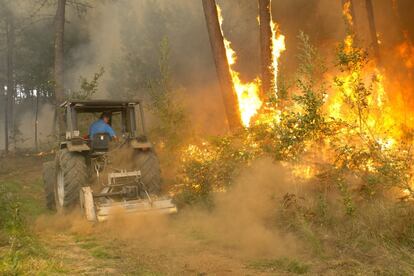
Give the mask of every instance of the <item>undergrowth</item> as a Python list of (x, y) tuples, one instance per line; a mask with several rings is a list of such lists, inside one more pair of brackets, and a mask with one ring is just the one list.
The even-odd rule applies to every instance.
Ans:
[[(336, 75), (328, 81), (326, 77), (326, 68), (317, 52), (306, 35), (301, 34), (299, 38), (301, 42), (299, 59), (300, 63), (295, 86), (289, 92), (290, 98), (284, 100), (281, 106), (275, 98), (266, 103), (267, 109), (257, 116), (250, 127), (229, 135), (201, 141), (191, 145), (183, 152), (176, 200), (181, 206), (203, 204), (214, 209), (214, 192), (226, 190), (233, 184), (239, 173), (257, 159), (264, 156), (272, 157), (275, 163), (281, 163), (291, 172), (303, 167), (311, 168), (312, 174), (306, 180), (313, 188), (305, 194), (286, 194), (275, 208), (281, 210), (275, 218), (279, 228), (289, 232), (293, 232), (305, 242), (314, 256), (324, 258), (328, 256), (352, 256), (368, 262), (382, 255), (390, 265), (387, 271), (393, 273), (408, 273), (414, 269), (414, 259), (406, 252), (411, 252), (414, 232), (412, 177), (413, 161), (411, 155), (411, 142), (402, 136), (392, 138), (393, 146), (383, 142), (390, 137), (392, 129), (384, 120), (387, 110), (380, 112), (368, 104), (378, 97), (378, 72), (367, 70), (368, 57), (365, 50), (355, 47), (348, 39), (337, 48)], [(342, 103), (341, 109), (336, 117), (328, 115), (326, 101), (332, 90), (337, 91)], [(400, 256), (402, 267), (392, 263), (392, 256)], [(306, 174), (303, 169), (297, 177)], [(404, 193), (404, 198), (396, 199)]]
[(28, 230), (28, 226), (25, 218), (22, 212), (23, 206), (18, 198), (8, 187), (7, 183), (0, 182), (0, 270), (0, 275), (16, 275), (33, 274), (40, 270), (43, 273), (59, 271), (59, 266), (48, 259), (49, 257), (46, 251), (33, 234)]

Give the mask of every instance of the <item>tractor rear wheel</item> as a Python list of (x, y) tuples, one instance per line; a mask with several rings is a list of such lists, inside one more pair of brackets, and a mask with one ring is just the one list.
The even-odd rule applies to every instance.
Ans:
[(46, 207), (51, 210), (55, 210), (55, 199), (54, 190), (56, 179), (56, 166), (55, 161), (48, 161), (50, 162), (45, 162), (43, 165), (43, 176), (44, 190), (46, 203)]
[(80, 188), (86, 184), (88, 179), (87, 168), (85, 158), (82, 154), (75, 152), (71, 152), (66, 149), (62, 149), (57, 153), (56, 160), (56, 164), (57, 172), (54, 192), (55, 196), (55, 202), (57, 211), (63, 211), (72, 207), (78, 203)]
[(159, 160), (156, 154), (153, 150), (149, 149), (147, 150), (137, 150), (135, 153), (135, 165), (138, 170), (140, 170), (143, 183), (150, 193), (157, 194), (161, 191), (161, 172), (160, 167)]

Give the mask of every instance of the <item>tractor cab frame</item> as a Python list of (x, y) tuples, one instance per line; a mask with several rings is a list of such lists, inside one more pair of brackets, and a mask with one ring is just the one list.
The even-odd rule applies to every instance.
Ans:
[(64, 136), (60, 137), (59, 148), (61, 149), (66, 148), (72, 152), (79, 152), (94, 151), (89, 140), (91, 140), (95, 137), (90, 137), (86, 139), (82, 137), (78, 126), (79, 114), (83, 113), (98, 114), (104, 112), (108, 112), (112, 114), (120, 114), (121, 122), (121, 135), (133, 148), (142, 149), (151, 148), (151, 143), (149, 143), (146, 137), (145, 119), (142, 105), (140, 101), (119, 101), (96, 100), (92, 101), (67, 101), (60, 105), (65, 114), (66, 130)]

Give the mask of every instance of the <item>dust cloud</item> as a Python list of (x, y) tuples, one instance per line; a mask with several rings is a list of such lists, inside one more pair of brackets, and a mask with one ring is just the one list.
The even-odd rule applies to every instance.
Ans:
[(297, 253), (301, 247), (299, 241), (292, 236), (278, 231), (275, 225), (276, 221), (278, 208), (280, 204), (281, 199), (285, 193), (293, 188), (293, 184), (281, 166), (273, 164), (270, 159), (258, 160), (239, 177), (230, 191), (216, 195), (216, 208), (210, 213), (191, 211), (185, 213), (181, 219), (188, 223), (194, 229), (199, 229), (207, 235), (211, 239), (227, 247), (240, 249), (244, 254), (254, 256), (272, 256), (291, 255)]
[(65, 216), (43, 216), (38, 219), (35, 228), (39, 231), (51, 231), (55, 232), (66, 231), (74, 234), (85, 235), (101, 235), (134, 245), (151, 249), (182, 250), (189, 250), (194, 247), (203, 248), (208, 244), (214, 244), (223, 250), (229, 250), (240, 256), (251, 257), (269, 257), (296, 256), (302, 249), (301, 243), (292, 235), (279, 231), (276, 225), (277, 214), (281, 199), (286, 192), (293, 189), (294, 185), (280, 165), (275, 164), (269, 159), (264, 159), (256, 162), (246, 169), (235, 182), (230, 191), (216, 194), (215, 199), (215, 208), (211, 211), (188, 207), (173, 216), (128, 214), (120, 213), (116, 214), (109, 220), (105, 222), (94, 224), (88, 222), (83, 218), (78, 210)]

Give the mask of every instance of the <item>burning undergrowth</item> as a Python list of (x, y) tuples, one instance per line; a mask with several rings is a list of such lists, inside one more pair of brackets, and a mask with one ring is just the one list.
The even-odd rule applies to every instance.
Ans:
[[(292, 179), (285, 194), (271, 201), (272, 193), (262, 189), (262, 200), (269, 202), (275, 212), (264, 220), (276, 224), (272, 231), (292, 232), (314, 250), (315, 255), (333, 254), (339, 248), (350, 254), (362, 255), (376, 251), (386, 254), (400, 246), (410, 246), (413, 222), (411, 218), (413, 193), (413, 170), (411, 129), (407, 121), (402, 120), (400, 108), (386, 92), (392, 82), (386, 78), (386, 71), (368, 59), (368, 55), (363, 49), (356, 47), (352, 35), (347, 36), (344, 42), (338, 45), (336, 67), (328, 70), (307, 36), (301, 34), (300, 63), (296, 85), (289, 92), (290, 97), (286, 100), (270, 99), (252, 120), (249, 127), (224, 137), (218, 137), (188, 146), (181, 157), (181, 173), (176, 193), (176, 201), (183, 206), (205, 204), (214, 212), (216, 207), (221, 208), (216, 194), (228, 194), (236, 197), (233, 192), (247, 168), (255, 167), (259, 158), (271, 158), (273, 171), (282, 166)], [(253, 181), (262, 177), (263, 173), (258, 172), (250, 183), (251, 187), (262, 188)], [(236, 198), (240, 200), (250, 200), (249, 196)], [(278, 185), (275, 180), (273, 189)]]
[(249, 164), (258, 157), (269, 156), (295, 172), (300, 179), (320, 178), (325, 179), (327, 175), (334, 176), (331, 184), (343, 191), (347, 190), (346, 175), (353, 175), (362, 181), (360, 189), (372, 195), (396, 186), (401, 195), (405, 194), (408, 198), (412, 198), (412, 167), (410, 134), (411, 130), (400, 118), (401, 112), (392, 105), (385, 90), (384, 75), (374, 62), (368, 60), (368, 53), (354, 45), (353, 36), (349, 35), (338, 47), (337, 56), (337, 66), (329, 73), (318, 54), (316, 49), (311, 45), (308, 37), (302, 34), (300, 38), (302, 42), (299, 57), (301, 64), (295, 86), (289, 92), (291, 98), (283, 101), (271, 98), (265, 103), (265, 107), (253, 118), (250, 127), (225, 137), (220, 137), (188, 146), (182, 156), (182, 189), (181, 198), (190, 202), (199, 197), (203, 198), (212, 191), (224, 190), (231, 185), (233, 177), (237, 175), (241, 164)]

